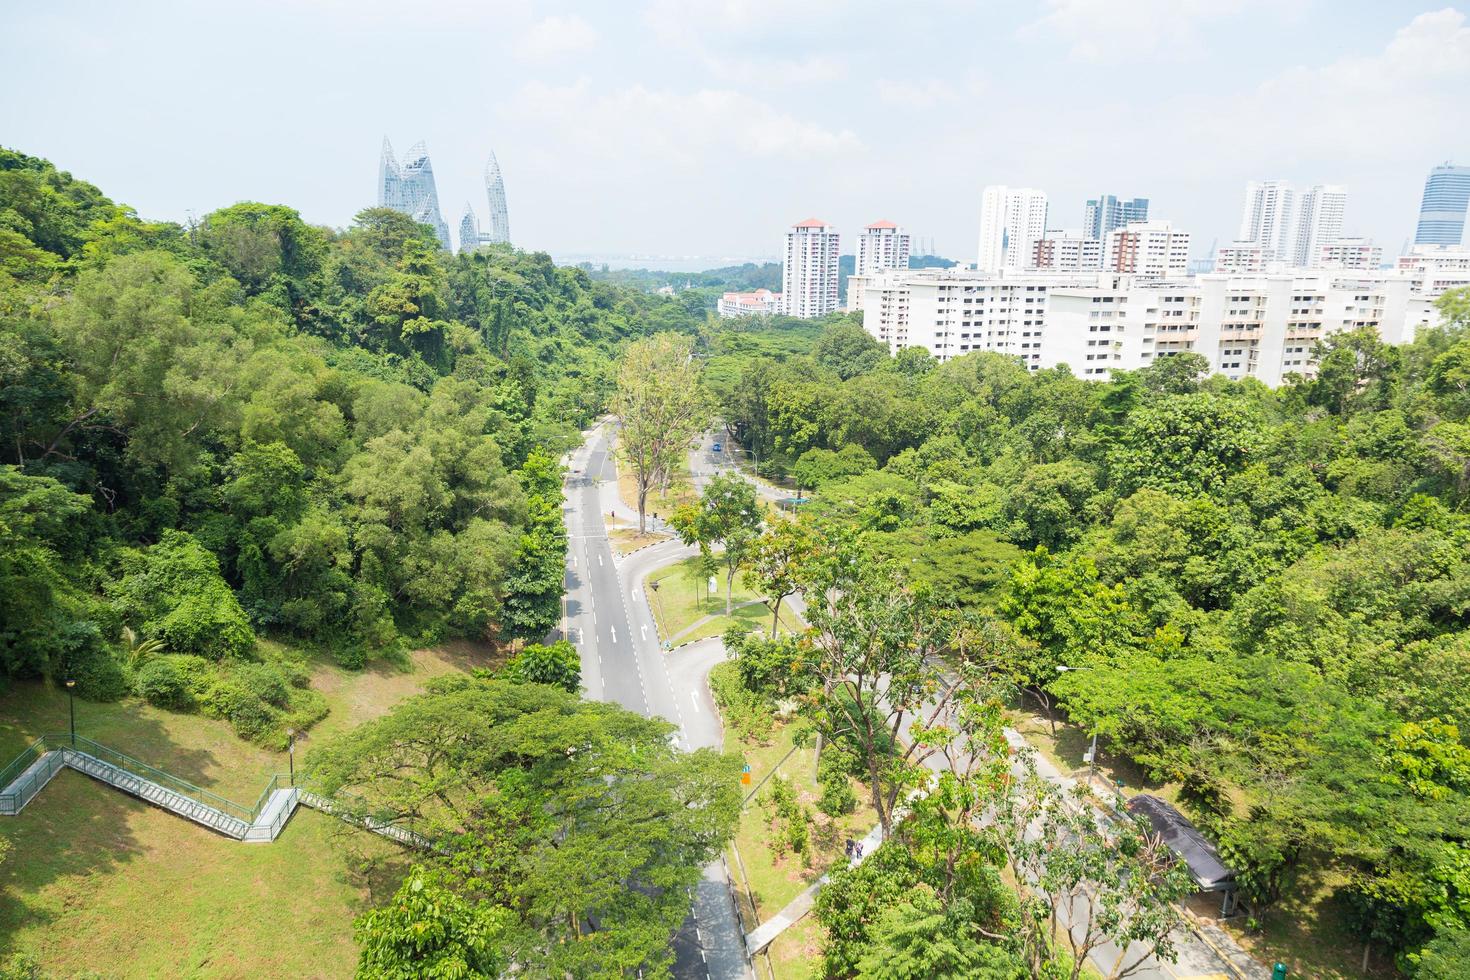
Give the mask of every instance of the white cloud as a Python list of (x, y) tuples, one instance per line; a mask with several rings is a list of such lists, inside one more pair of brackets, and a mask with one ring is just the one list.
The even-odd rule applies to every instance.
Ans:
[(875, 82), (875, 93), (882, 104), (911, 109), (926, 109), (984, 96), (989, 87), (983, 76), (971, 70), (958, 80), (950, 80), (933, 77), (926, 78), (902, 79), (883, 78)]
[(536, 22), (521, 35), (515, 47), (515, 55), (523, 60), (548, 61), (589, 50), (597, 44), (597, 32), (587, 21), (576, 15), (553, 15)]
[(1255, 91), (1220, 107), (1196, 124), (1220, 142), (1222, 134), (1235, 153), (1253, 154), (1265, 161), (1288, 153), (1313, 160), (1342, 159), (1360, 165), (1366, 161), (1401, 160), (1416, 170), (1444, 157), (1470, 126), (1470, 101), (1463, 96), (1470, 88), (1470, 31), (1464, 14), (1451, 8), (1417, 16), (1376, 54), (1339, 59), (1322, 67), (1293, 67), (1261, 84)]
[(514, 101), (514, 113), (525, 121), (536, 121), (571, 146), (596, 146), (600, 161), (618, 161), (639, 170), (651, 159), (686, 170), (705, 168), (730, 157), (823, 157), (860, 147), (860, 142), (850, 130), (834, 130), (795, 117), (753, 97), (731, 90), (703, 89), (688, 93), (649, 89), (639, 84), (612, 91), (596, 89), (585, 79), (571, 85), (556, 86), (538, 82), (527, 83)]
[(1056, 33), (1071, 44), (1070, 56), (1081, 61), (1102, 61), (1124, 52), (1131, 57), (1142, 55), (1164, 56), (1179, 60), (1191, 57), (1201, 49), (1201, 30), (1210, 22), (1242, 14), (1252, 7), (1279, 9), (1290, 4), (1289, 0), (1045, 0), (1050, 12), (1022, 29), (1022, 35), (1044, 32)]

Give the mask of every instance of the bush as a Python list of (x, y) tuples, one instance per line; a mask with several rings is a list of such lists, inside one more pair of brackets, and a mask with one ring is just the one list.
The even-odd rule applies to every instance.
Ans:
[(135, 694), (154, 706), (175, 709), (187, 709), (193, 705), (193, 695), (190, 689), (189, 678), (176, 662), (175, 657), (159, 656), (145, 663), (138, 671), (134, 683)]
[(818, 764), (818, 780), (821, 790), (817, 806), (823, 813), (833, 817), (849, 814), (856, 810), (857, 798), (851, 784), (847, 754), (830, 748), (823, 752)]
[(774, 725), (773, 712), (765, 700), (744, 686), (738, 665), (733, 661), (725, 661), (715, 666), (709, 673), (709, 684), (712, 695), (721, 712), (724, 721), (742, 741), (768, 744)]
[(205, 695), (203, 707), (206, 714), (227, 720), (240, 737), (253, 741), (268, 739), (278, 726), (279, 712), (248, 690), (235, 676), (227, 675), (216, 682)]
[(277, 708), (285, 707), (288, 702), (288, 686), (286, 681), (278, 670), (270, 665), (262, 663), (244, 663), (232, 666), (228, 672), (236, 683), (251, 697)]
[(120, 553), (121, 576), (109, 586), (115, 609), (126, 621), (144, 635), (159, 639), (172, 651), (205, 655), (213, 659), (245, 656), (254, 648), (255, 638), (246, 614), (220, 574), (217, 558), (187, 533), (167, 530), (157, 544), (142, 551), (126, 550)]
[(52, 674), (62, 681), (71, 680), (76, 681), (75, 694), (94, 701), (110, 701), (119, 699), (129, 692), (130, 687), (125, 670), (103, 641), (99, 628), (92, 622), (86, 620), (66, 624), (58, 633), (57, 665)]
[(568, 641), (562, 640), (551, 645), (529, 644), (503, 667), (498, 676), (516, 683), (539, 683), (559, 687), (575, 695), (580, 689), (580, 658), (574, 646)]

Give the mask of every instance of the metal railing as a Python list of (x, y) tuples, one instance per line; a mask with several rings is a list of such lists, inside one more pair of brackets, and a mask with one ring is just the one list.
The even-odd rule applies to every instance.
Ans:
[[(0, 814), (16, 814), (65, 762), (64, 753), (68, 751), (87, 756), (99, 762), (216, 810), (249, 826), (254, 823), (268, 805), (273, 792), (288, 784), (289, 775), (274, 774), (253, 805), (248, 807), (88, 738), (66, 734), (49, 734), (38, 738), (0, 772)], [(29, 775), (21, 785), (14, 785), (36, 762), (54, 751), (53, 762)]]
[(222, 812), (247, 824), (252, 823), (259, 810), (242, 805), (116, 750), (81, 736), (61, 735), (49, 735), (44, 738), (54, 749), (69, 749), (89, 755), (100, 761)]

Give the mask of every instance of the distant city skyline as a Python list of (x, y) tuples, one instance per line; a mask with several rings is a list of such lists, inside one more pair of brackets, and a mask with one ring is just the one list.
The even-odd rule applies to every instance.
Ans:
[[(484, 201), (484, 156), (493, 145), (515, 200), (515, 245), (554, 253), (765, 256), (780, 252), (788, 222), (814, 212), (851, 232), (885, 214), (950, 258), (973, 261), (983, 188), (994, 184), (1045, 190), (1054, 227), (1076, 227), (1088, 200), (1109, 189), (1147, 197), (1155, 213), (1192, 233), (1195, 256), (1234, 237), (1244, 182), (1266, 178), (1350, 188), (1349, 234), (1373, 238), (1391, 256), (1415, 236), (1426, 173), (1445, 159), (1470, 164), (1470, 1), (1226, 0), (1211, 2), (1043, 0), (981, 5), (820, 0), (796, 6), (771, 0), (647, 0), (570, 9), (530, 0), (436, 0), (404, 19), (398, 0), (269, 0), (243, 5), (60, 0), (0, 12), (0, 84), (25, 95), (0, 105), (0, 143), (46, 157), (148, 217), (181, 221), (245, 199), (292, 205), (310, 222), (342, 228), (374, 200), (368, 150), (387, 132), (428, 141), (442, 206)], [(365, 66), (399, 62), (403, 51), (432, 52), (436, 63), (456, 66), (453, 85), (415, 86)]]

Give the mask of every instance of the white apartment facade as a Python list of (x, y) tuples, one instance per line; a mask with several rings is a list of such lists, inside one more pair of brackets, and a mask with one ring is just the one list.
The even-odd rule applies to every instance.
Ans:
[(783, 258), (782, 311), (788, 315), (803, 318), (819, 317), (838, 310), (838, 268), (840, 248), (839, 234), (831, 225), (817, 218), (809, 218), (793, 226), (786, 236)]
[(982, 194), (980, 232), (977, 250), (977, 269), (989, 272), (1024, 269), (1032, 260), (1034, 243), (1045, 236), (1047, 213), (1047, 197), (1044, 191), (1028, 188), (1013, 188), (1002, 185), (986, 186)]
[(1087, 238), (1080, 232), (1048, 231), (1045, 236), (1034, 243), (1029, 269), (1051, 271), (1094, 271), (1102, 269), (1104, 242), (1098, 239)]
[(858, 237), (854, 270), (857, 275), (865, 275), (889, 269), (907, 269), (909, 264), (910, 246), (910, 236), (900, 227), (891, 221), (880, 220), (866, 226)]
[(1103, 268), (1108, 271), (1134, 274), (1142, 278), (1158, 279), (1189, 274), (1190, 233), (1175, 229), (1169, 221), (1148, 221), (1131, 223), (1108, 233), (1103, 254)]
[(1347, 195), (1346, 188), (1339, 186), (1318, 184), (1300, 194), (1297, 207), (1297, 224), (1292, 261), (1298, 267), (1306, 267), (1314, 264), (1323, 246), (1341, 238)]
[(724, 292), (717, 304), (717, 315), (722, 318), (776, 314), (782, 312), (782, 295), (763, 288), (750, 292)]
[(1248, 241), (1234, 241), (1227, 245), (1219, 246), (1214, 257), (1213, 273), (1260, 273), (1266, 271), (1268, 263), (1265, 249), (1260, 243)]
[(1396, 268), (1401, 271), (1447, 272), (1470, 271), (1470, 245), (1454, 245), (1420, 244), (1412, 247), (1409, 254), (1398, 258)]
[(849, 292), (863, 312), (865, 329), (895, 352), (911, 345), (924, 347), (942, 361), (984, 350), (1015, 356), (1032, 371), (1067, 363), (1084, 380), (1106, 380), (1117, 369), (1138, 369), (1179, 351), (1202, 353), (1214, 371), (1236, 379), (1252, 377), (1274, 387), (1292, 373), (1310, 376), (1315, 370), (1311, 352), (1318, 339), (1338, 331), (1372, 326), (1390, 343), (1404, 343), (1439, 319), (1434, 302), (1445, 289), (1470, 284), (1470, 272), (1322, 270), (1240, 274), (1212, 274), (1161, 281), (1112, 272), (1073, 273), (1033, 272), (991, 274), (953, 269), (881, 273), (854, 281)]
[(1371, 239), (1358, 237), (1356, 238), (1340, 238), (1320, 244), (1313, 255), (1312, 267), (1322, 269), (1341, 269), (1376, 270), (1382, 265), (1382, 249), (1374, 244)]
[(1254, 242), (1262, 247), (1268, 261), (1288, 262), (1294, 257), (1297, 230), (1296, 209), (1297, 200), (1295, 188), (1289, 182), (1278, 180), (1252, 181), (1247, 184), (1241, 222), (1237, 241)]

